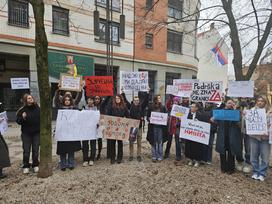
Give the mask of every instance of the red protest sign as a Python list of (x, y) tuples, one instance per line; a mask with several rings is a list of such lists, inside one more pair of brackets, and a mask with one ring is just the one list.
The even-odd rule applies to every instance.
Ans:
[(113, 90), (113, 77), (111, 76), (86, 76), (85, 79), (86, 91), (86, 95), (89, 96), (112, 96), (114, 95)]

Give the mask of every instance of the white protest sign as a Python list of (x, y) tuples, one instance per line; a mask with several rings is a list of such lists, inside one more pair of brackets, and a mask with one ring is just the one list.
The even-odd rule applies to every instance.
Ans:
[(190, 97), (192, 93), (192, 87), (194, 82), (198, 82), (198, 80), (194, 79), (174, 79), (173, 81), (173, 85), (176, 86), (178, 86), (178, 91), (179, 89), (177, 96), (184, 97)]
[(97, 139), (97, 124), (99, 124), (100, 115), (99, 111), (85, 110), (81, 111), (75, 110), (59, 110), (58, 113), (56, 125), (56, 131), (55, 133), (56, 141), (74, 141), (93, 140)]
[(181, 106), (174, 104), (172, 107), (171, 113), (170, 115), (181, 119), (182, 123), (183, 122), (187, 119), (190, 109), (186, 107)]
[(8, 120), (6, 111), (2, 112), (0, 114), (0, 133), (3, 134), (7, 132), (8, 126)]
[(129, 72), (121, 71), (120, 76), (120, 87), (122, 87), (124, 91), (147, 91), (148, 89), (148, 72)]
[(29, 79), (27, 78), (10, 78), (11, 84), (11, 88), (12, 90), (19, 89), (29, 89)]
[(155, 112), (151, 112), (150, 122), (151, 124), (162, 125), (166, 126), (167, 124), (168, 119), (168, 115), (167, 113)]
[(227, 96), (232, 97), (246, 97), (253, 98), (254, 96), (254, 81), (229, 81), (228, 83), (228, 87)]
[(75, 91), (79, 92), (81, 91), (82, 77), (78, 75), (79, 76), (74, 77), (73, 75), (65, 74), (61, 74), (60, 77), (60, 87), (61, 85), (60, 89), (62, 90)]
[(253, 108), (250, 110), (246, 110), (246, 118), (245, 116), (246, 122), (246, 133), (249, 135), (267, 135), (268, 133), (267, 123), (266, 112), (264, 108), (262, 109)]
[(193, 91), (191, 96), (191, 100), (197, 102), (221, 102), (222, 100), (222, 85), (223, 83), (219, 81), (215, 82), (194, 82), (193, 85)]
[(167, 85), (166, 94), (170, 94), (176, 96), (178, 93), (178, 87), (176, 86), (171, 85)]
[(180, 129), (180, 136), (178, 137), (185, 139), (192, 141), (193, 141), (207, 145), (209, 144), (210, 130), (211, 125), (208, 123), (203, 122), (194, 120), (187, 120), (187, 122), (186, 123), (182, 123)]

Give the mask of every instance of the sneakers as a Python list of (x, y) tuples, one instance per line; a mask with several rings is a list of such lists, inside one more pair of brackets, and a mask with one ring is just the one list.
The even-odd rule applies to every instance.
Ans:
[(198, 168), (200, 165), (200, 164), (197, 160), (194, 165), (194, 167)]
[(250, 173), (252, 170), (251, 166), (247, 165), (246, 164), (243, 168), (243, 172), (246, 173)]
[(90, 162), (89, 160), (89, 166), (93, 166), (94, 164), (95, 163), (91, 160)]
[(189, 166), (193, 166), (193, 161), (191, 159), (188, 163)]
[(142, 157), (141, 156), (137, 156), (137, 160), (138, 162), (142, 162)]
[(129, 161), (133, 161), (133, 156), (130, 156), (129, 159)]
[(261, 182), (265, 181), (265, 180), (264, 176), (260, 175), (259, 175), (257, 179), (258, 180), (262, 181)]
[(243, 171), (243, 163), (242, 162), (238, 162), (236, 165), (236, 169), (239, 171)]
[(39, 167), (37, 166), (33, 168), (34, 173), (38, 173), (39, 171)]
[(29, 168), (23, 168), (23, 174), (28, 174), (29, 172)]
[(84, 162), (83, 163), (83, 167), (87, 167), (88, 166), (88, 162), (86, 161)]
[(257, 174), (253, 174), (251, 178), (255, 180), (259, 180), (257, 179), (259, 178)]

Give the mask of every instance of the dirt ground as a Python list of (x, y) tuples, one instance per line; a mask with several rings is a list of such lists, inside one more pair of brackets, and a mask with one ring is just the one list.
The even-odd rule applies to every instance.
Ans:
[[(272, 203), (272, 180), (271, 171), (265, 182), (253, 181), (249, 175), (245, 175), (239, 172), (232, 175), (222, 174), (219, 168), (218, 154), (213, 155), (215, 156), (213, 165), (203, 165), (198, 168), (186, 166), (185, 161), (182, 166), (174, 166), (174, 154), (171, 158), (160, 163), (152, 163), (150, 156), (150, 146), (144, 142), (143, 147), (144, 161), (140, 163), (136, 161), (129, 162), (127, 157), (124, 158), (124, 163), (120, 164), (110, 165), (110, 161), (105, 159), (105, 149), (103, 149), (103, 156), (101, 160), (96, 162), (94, 166), (90, 167), (82, 167), (81, 152), (77, 152), (77, 164), (76, 169), (63, 172), (56, 168), (58, 159), (54, 156), (55, 167), (53, 176), (46, 179), (38, 179), (35, 174), (23, 175), (20, 168), (20, 160), (15, 161), (11, 168), (7, 168), (5, 172), (9, 178), (0, 181), (0, 203), (41, 203), (45, 204), (64, 203), (129, 203), (229, 203)], [(124, 146), (124, 156), (128, 155), (128, 146)]]

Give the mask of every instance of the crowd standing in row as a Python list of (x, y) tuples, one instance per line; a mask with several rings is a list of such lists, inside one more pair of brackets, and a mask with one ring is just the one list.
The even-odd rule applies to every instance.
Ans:
[[(245, 131), (245, 122), (244, 111), (247, 109), (266, 109), (266, 114), (272, 114), (268, 107), (266, 97), (257, 97), (255, 105), (242, 99), (238, 105), (231, 99), (226, 100), (218, 107), (214, 104), (206, 102), (204, 107), (202, 103), (189, 102), (189, 98), (183, 98), (171, 96), (166, 102), (166, 107), (162, 103), (162, 99), (160, 95), (156, 95), (153, 100), (153, 103), (148, 106), (149, 96), (149, 92), (139, 92), (139, 95), (134, 97), (131, 103), (127, 100), (125, 93), (123, 92), (115, 96), (102, 98), (98, 96), (90, 97), (86, 97), (86, 103), (85, 110), (98, 110), (102, 114), (135, 119), (140, 120), (139, 128), (137, 138), (137, 161), (142, 162), (141, 148), (142, 136), (145, 118), (145, 113), (147, 108), (147, 117), (148, 125), (147, 140), (151, 145), (152, 162), (159, 162), (169, 157), (173, 136), (175, 140), (176, 151), (175, 156), (175, 165), (182, 165), (181, 161), (186, 158), (189, 166), (199, 167), (202, 164), (211, 164), (214, 140), (216, 135), (216, 150), (220, 156), (220, 164), (222, 173), (232, 174), (236, 169), (248, 173), (252, 172), (252, 178), (256, 180), (264, 181), (269, 164), (270, 145), (268, 135), (247, 135)], [(21, 125), (21, 136), (23, 145), (23, 174), (29, 173), (31, 165), (29, 161), (31, 149), (32, 151), (32, 168), (35, 173), (39, 171), (40, 118), (40, 109), (32, 95), (25, 94), (23, 98), (23, 106), (17, 112), (17, 123)], [(203, 144), (180, 138), (180, 119), (169, 115), (168, 126), (151, 124), (150, 121), (151, 112), (170, 113), (172, 108), (173, 104), (179, 105), (190, 108), (188, 119), (196, 120), (206, 122), (211, 124), (210, 139), (208, 146)], [(83, 167), (94, 165), (95, 160), (99, 160), (101, 156), (102, 144), (102, 138), (97, 140), (83, 141), (57, 141), (57, 152), (60, 160), (59, 167), (63, 172), (68, 168), (72, 171), (75, 167), (75, 152), (82, 150), (83, 156)], [(57, 89), (54, 99), (55, 106), (59, 109), (77, 109), (82, 96), (82, 92), (78, 92), (74, 98), (73, 93), (67, 91), (62, 95), (61, 91)], [(123, 160), (123, 141), (119, 140), (107, 140), (107, 157), (112, 165), (117, 162), (119, 165)], [(221, 109), (230, 110), (239, 109), (241, 112), (241, 121), (237, 122), (233, 121), (215, 121), (212, 114), (212, 109)], [(0, 135), (0, 178), (6, 177), (2, 172), (3, 168), (10, 166), (7, 146), (1, 134)], [(130, 140), (129, 149), (129, 161), (134, 160), (134, 142)], [(163, 156), (163, 143), (167, 141), (165, 151)], [(98, 152), (96, 149), (96, 143), (98, 143)], [(117, 155), (116, 152), (116, 142), (117, 144)]]

